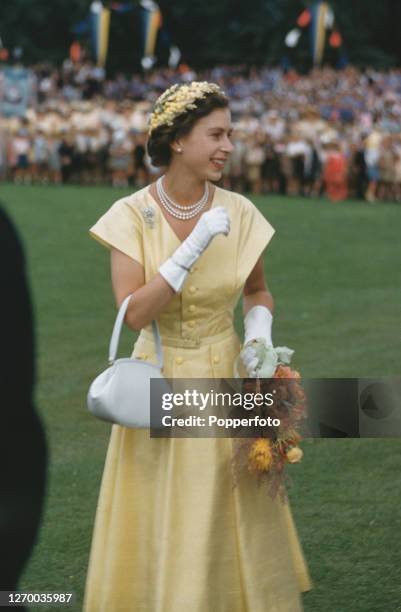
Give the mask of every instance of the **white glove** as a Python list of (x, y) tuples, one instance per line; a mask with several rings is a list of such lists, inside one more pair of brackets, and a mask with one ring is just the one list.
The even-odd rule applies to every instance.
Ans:
[(244, 319), (245, 334), (244, 341), (244, 345), (245, 345), (252, 340), (257, 339), (264, 339), (268, 347), (273, 345), (271, 336), (271, 332), (273, 317), (269, 309), (266, 306), (258, 305), (251, 308)]
[(230, 220), (226, 209), (220, 206), (212, 209), (202, 214), (196, 225), (191, 233), (170, 258), (163, 263), (159, 268), (159, 272), (172, 288), (177, 292), (181, 290), (188, 275), (191, 267), (209, 245), (214, 236), (221, 233), (227, 236), (230, 230)]
[(247, 374), (250, 378), (272, 378), (278, 365), (289, 365), (295, 350), (285, 347), (278, 347), (266, 346), (265, 340), (252, 340), (241, 352), (234, 365), (234, 377), (239, 378), (240, 376), (238, 365), (238, 361), (241, 360), (246, 368)]
[(256, 369), (258, 365), (259, 361), (255, 350), (249, 345), (242, 349), (240, 354), (240, 358), (246, 369), (248, 376), (252, 378), (256, 378)]
[(244, 347), (240, 353), (240, 357), (250, 377), (256, 377), (258, 370), (269, 361), (270, 365), (270, 370), (277, 365), (277, 359), (272, 347), (271, 330), (273, 318), (272, 314), (266, 306), (258, 305), (251, 308), (244, 319), (245, 334), (244, 341)]

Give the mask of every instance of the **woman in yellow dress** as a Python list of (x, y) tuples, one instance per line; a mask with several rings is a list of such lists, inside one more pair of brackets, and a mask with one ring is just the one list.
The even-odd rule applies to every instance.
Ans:
[[(158, 320), (164, 358), (164, 375), (168, 378), (232, 378), (234, 360), (240, 355), (250, 377), (261, 364), (249, 348), (253, 338), (261, 338), (271, 347), (272, 297), (266, 286), (263, 270), (263, 252), (275, 231), (248, 198), (212, 185), (221, 178), (224, 163), (231, 151), (231, 119), (227, 97), (216, 84), (195, 82), (171, 87), (157, 100), (150, 121), (148, 149), (153, 165), (165, 167), (165, 173), (157, 182), (115, 202), (90, 230), (90, 235), (111, 250), (112, 284), (117, 306), (132, 293), (125, 321), (131, 329), (141, 331), (131, 356), (156, 363), (151, 321)], [(267, 487), (258, 485), (250, 474), (242, 473), (236, 487), (232, 486), (232, 438), (150, 438), (148, 431), (113, 425), (107, 454), (97, 510), (86, 585), (84, 612), (298, 612), (302, 610), (301, 593), (313, 588), (288, 502), (270, 498)], [(245, 335), (244, 348), (233, 327), (233, 312), (242, 292), (244, 296)]]

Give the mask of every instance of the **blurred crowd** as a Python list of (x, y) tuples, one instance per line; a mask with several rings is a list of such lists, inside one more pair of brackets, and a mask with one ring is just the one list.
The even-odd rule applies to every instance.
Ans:
[(18, 183), (70, 183), (91, 184), (110, 183), (116, 186), (134, 185), (140, 187), (159, 175), (161, 170), (152, 166), (146, 152), (147, 122), (152, 104), (164, 89), (178, 81), (207, 80), (219, 83), (229, 96), (234, 128), (233, 141), (235, 148), (224, 170), (223, 186), (230, 189), (260, 193), (276, 193), (317, 197), (325, 195), (334, 200), (356, 198), (374, 202), (387, 200), (401, 202), (401, 69), (379, 72), (372, 69), (360, 71), (351, 66), (339, 71), (328, 67), (312, 70), (307, 76), (275, 68), (250, 68), (246, 66), (221, 66), (198, 72), (182, 64), (177, 70), (163, 68), (129, 78), (121, 74), (112, 80), (106, 78), (103, 70), (87, 62), (79, 64), (66, 60), (60, 70), (44, 65), (34, 67), (35, 83), (33, 100), (24, 117), (0, 117), (0, 178)]

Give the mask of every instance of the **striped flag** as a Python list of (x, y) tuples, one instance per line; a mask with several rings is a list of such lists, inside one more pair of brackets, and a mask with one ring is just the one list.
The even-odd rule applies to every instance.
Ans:
[(95, 0), (91, 5), (90, 10), (91, 33), (94, 55), (98, 66), (104, 67), (106, 62), (109, 40), (110, 18), (110, 10), (104, 7), (100, 1)]
[(322, 60), (326, 35), (326, 28), (330, 16), (331, 10), (327, 2), (316, 2), (311, 9), (311, 16), (312, 16), (310, 29), (312, 57), (314, 65), (320, 65)]
[(142, 13), (142, 20), (144, 44), (143, 57), (142, 64), (145, 69), (152, 66), (155, 61), (155, 52), (157, 36), (159, 30), (162, 24), (162, 17), (161, 12), (157, 4), (151, 0), (142, 0), (140, 4), (143, 10)]

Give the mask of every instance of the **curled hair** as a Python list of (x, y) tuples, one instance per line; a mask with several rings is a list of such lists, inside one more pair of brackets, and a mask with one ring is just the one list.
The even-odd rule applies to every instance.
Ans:
[(171, 160), (172, 154), (170, 144), (176, 140), (190, 133), (196, 122), (200, 119), (210, 114), (213, 110), (217, 109), (228, 108), (229, 104), (228, 98), (223, 94), (215, 93), (211, 93), (196, 101), (196, 108), (180, 114), (174, 120), (172, 125), (164, 124), (157, 127), (152, 130), (147, 143), (147, 151), (153, 166), (157, 167), (168, 166)]

